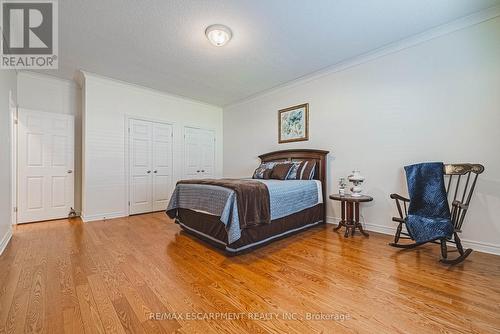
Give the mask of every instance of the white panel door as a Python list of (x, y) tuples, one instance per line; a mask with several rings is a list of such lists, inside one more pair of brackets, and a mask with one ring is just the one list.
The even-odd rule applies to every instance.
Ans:
[(130, 206), (129, 214), (137, 214), (163, 210), (167, 208), (172, 190), (172, 173), (173, 169), (172, 152), (172, 142), (173, 134), (171, 125), (167, 124), (141, 120), (131, 119), (129, 126), (129, 145), (130, 177), (129, 186), (130, 192), (129, 196)]
[(62, 218), (67, 217), (74, 204), (74, 116), (21, 109), (18, 114), (18, 222), (22, 223)]
[(213, 178), (215, 174), (215, 136), (214, 131), (208, 130), (204, 130), (200, 131), (201, 138), (200, 142), (201, 154), (200, 169), (200, 173), (203, 178)]
[(129, 142), (130, 180), (129, 184), (130, 192), (130, 214), (137, 214), (153, 211), (152, 194), (152, 126), (151, 122), (136, 120), (130, 120), (129, 134)]
[(153, 211), (166, 210), (170, 196), (173, 190), (172, 185), (172, 173), (173, 169), (172, 152), (172, 144), (173, 134), (171, 125), (159, 123), (153, 123), (152, 150), (153, 178), (152, 198), (153, 202)]
[(185, 164), (184, 173), (186, 178), (210, 178), (215, 176), (215, 136), (214, 131), (210, 130), (187, 127), (185, 127)]
[(201, 150), (199, 129), (185, 127), (184, 138), (185, 136), (185, 147), (184, 162), (185, 166), (184, 171), (185, 177), (189, 179), (196, 178), (200, 178), (201, 168)]

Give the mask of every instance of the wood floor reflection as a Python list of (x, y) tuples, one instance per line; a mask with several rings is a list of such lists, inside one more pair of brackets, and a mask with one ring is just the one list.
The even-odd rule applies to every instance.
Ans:
[(399, 251), (386, 245), (391, 237), (371, 232), (370, 239), (357, 236), (345, 240), (342, 233), (334, 233), (330, 225), (312, 229), (241, 256), (229, 257), (185, 233), (162, 213), (145, 215), (84, 224), (79, 219), (48, 222), (17, 226), (11, 243), (0, 258), (0, 333), (19, 332), (74, 333), (114, 332), (153, 333), (163, 332), (204, 333), (271, 333), (392, 332), (417, 333), (450, 332), (459, 333), (499, 333), (500, 326), (500, 257), (474, 252), (463, 264), (449, 268), (438, 263), (439, 246), (428, 245), (416, 250)]

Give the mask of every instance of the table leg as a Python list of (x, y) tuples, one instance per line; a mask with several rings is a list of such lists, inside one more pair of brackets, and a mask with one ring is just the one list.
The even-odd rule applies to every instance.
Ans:
[(368, 237), (370, 235), (364, 231), (361, 223), (359, 223), (359, 203), (356, 202), (355, 205), (355, 228), (357, 227), (364, 236)]
[(338, 225), (338, 226), (333, 229), (335, 231), (339, 230), (341, 227), (345, 226), (345, 206), (346, 202), (345, 201), (341, 201), (340, 203), (341, 207), (341, 220)]
[(366, 232), (364, 230), (361, 224), (358, 224), (358, 227), (360, 231), (365, 237), (369, 237), (369, 234)]
[(345, 224), (346, 228), (345, 234), (344, 237), (348, 237), (350, 231), (353, 236), (354, 230), (354, 226), (355, 228), (353, 217), (353, 203), (351, 202), (347, 202), (347, 215)]

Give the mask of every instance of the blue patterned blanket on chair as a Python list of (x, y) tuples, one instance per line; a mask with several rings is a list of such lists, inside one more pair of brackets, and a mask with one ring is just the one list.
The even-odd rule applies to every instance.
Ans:
[(451, 238), (454, 230), (451, 220), (451, 216), (444, 182), (443, 167), (443, 163), (435, 162), (433, 163), (424, 163), (406, 166), (405, 169), (407, 180), (410, 203), (406, 220), (406, 225), (409, 235), (418, 243), (422, 243), (443, 238)]

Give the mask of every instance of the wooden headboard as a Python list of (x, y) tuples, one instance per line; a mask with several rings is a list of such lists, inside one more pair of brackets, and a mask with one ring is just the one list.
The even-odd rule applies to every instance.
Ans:
[(313, 160), (315, 160), (316, 164), (314, 176), (314, 179), (321, 181), (322, 186), (323, 204), (323, 213), (324, 217), (323, 220), (326, 224), (326, 203), (327, 199), (326, 194), (327, 181), (326, 158), (329, 152), (324, 150), (306, 149), (290, 149), (284, 150), (276, 151), (260, 155), (261, 162), (284, 161)]

